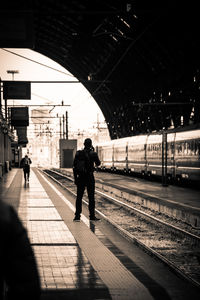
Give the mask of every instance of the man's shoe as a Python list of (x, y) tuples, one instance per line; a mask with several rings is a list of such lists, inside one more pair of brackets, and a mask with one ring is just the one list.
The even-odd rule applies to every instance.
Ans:
[(90, 217), (90, 221), (100, 221), (100, 219), (96, 217)]
[(76, 216), (75, 216), (73, 220), (73, 221), (78, 222), (80, 222), (80, 217)]

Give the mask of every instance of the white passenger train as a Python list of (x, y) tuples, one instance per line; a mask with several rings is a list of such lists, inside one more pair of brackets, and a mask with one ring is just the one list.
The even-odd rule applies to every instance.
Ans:
[[(131, 173), (140, 174), (144, 176), (162, 176), (162, 150), (163, 132), (159, 133), (154, 133), (145, 135), (141, 135), (118, 139), (102, 143), (97, 145), (96, 150), (101, 161), (101, 166), (99, 167), (103, 170), (120, 171)], [(168, 179), (181, 181), (180, 180), (184, 179), (200, 183), (200, 129), (193, 129), (191, 130), (185, 130), (179, 131), (171, 130), (167, 132), (167, 152), (166, 167)]]

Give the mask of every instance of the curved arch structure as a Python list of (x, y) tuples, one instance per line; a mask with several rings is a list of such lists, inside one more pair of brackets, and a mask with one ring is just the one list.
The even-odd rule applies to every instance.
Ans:
[[(69, 1), (61, 0), (20, 0), (15, 3), (8, 1), (1, 5), (1, 15), (7, 16), (8, 22), (18, 16), (27, 21), (29, 42), (25, 46), (47, 56), (60, 64), (72, 73), (75, 77), (79, 79), (92, 95), (98, 104), (104, 115), (109, 129), (111, 138), (119, 138), (166, 128), (198, 123), (200, 119), (199, 82), (199, 70), (200, 66), (199, 55), (199, 44), (198, 8), (186, 6), (182, 3), (180, 8), (174, 1), (165, 1), (157, 5), (150, 1), (130, 1), (110, 0), (103, 1), (97, 0), (92, 1), (88, 0), (83, 1), (73, 0)], [(22, 47), (21, 40), (11, 36), (10, 40), (17, 47)], [(1, 47), (9, 47), (9, 43), (0, 37)]]

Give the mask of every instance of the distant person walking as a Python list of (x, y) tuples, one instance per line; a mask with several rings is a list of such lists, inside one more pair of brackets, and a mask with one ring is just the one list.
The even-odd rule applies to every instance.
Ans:
[(0, 299), (13, 300), (19, 299), (20, 300), (36, 300), (40, 299), (41, 291), (40, 280), (35, 257), (26, 230), (22, 224), (16, 212), (12, 206), (7, 204), (0, 200), (0, 235), (1, 239), (0, 246)]
[(28, 181), (29, 183), (30, 171), (30, 165), (32, 162), (30, 158), (29, 159), (28, 155), (25, 155), (24, 159), (23, 157), (20, 164), (23, 169), (24, 174), (24, 178), (25, 182)]
[(96, 221), (100, 220), (95, 216), (95, 199), (94, 195), (95, 189), (94, 166), (94, 165), (99, 166), (101, 162), (100, 161), (98, 155), (94, 150), (91, 139), (87, 138), (84, 142), (84, 149), (77, 151), (74, 159), (73, 166), (74, 179), (77, 186), (76, 209), (75, 214), (74, 221), (80, 221), (81, 214), (82, 210), (82, 199), (84, 192), (86, 186), (89, 200), (89, 216), (91, 221)]

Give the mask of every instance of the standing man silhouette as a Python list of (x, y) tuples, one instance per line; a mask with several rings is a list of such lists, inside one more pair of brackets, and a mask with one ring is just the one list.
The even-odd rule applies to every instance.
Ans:
[(76, 209), (75, 214), (74, 221), (80, 221), (81, 214), (82, 210), (82, 199), (84, 192), (86, 186), (89, 200), (89, 216), (91, 221), (96, 221), (100, 220), (95, 216), (95, 199), (94, 195), (95, 189), (94, 166), (94, 165), (99, 166), (101, 162), (100, 161), (98, 155), (94, 150), (91, 139), (87, 138), (84, 142), (84, 149), (77, 151), (74, 159), (73, 168), (75, 183), (77, 186)]
[(29, 183), (30, 171), (30, 165), (32, 162), (30, 158), (29, 159), (28, 155), (24, 155), (26, 156), (21, 160), (21, 167), (23, 167), (24, 177), (25, 182), (28, 181)]

